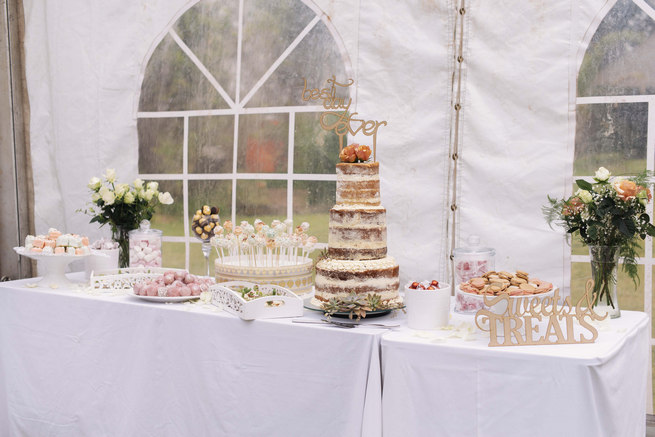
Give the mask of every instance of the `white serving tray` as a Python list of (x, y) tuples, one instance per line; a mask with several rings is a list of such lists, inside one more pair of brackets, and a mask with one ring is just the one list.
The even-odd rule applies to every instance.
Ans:
[[(212, 304), (245, 320), (292, 317), (300, 317), (303, 313), (303, 303), (302, 299), (288, 289), (272, 284), (256, 284), (251, 282), (241, 281), (230, 281), (212, 285), (209, 290), (212, 294)], [(251, 288), (258, 286), (260, 291), (264, 293), (276, 292), (275, 296), (264, 296), (248, 301), (242, 298), (240, 294), (230, 287), (246, 287)], [(273, 301), (277, 306), (271, 305)]]
[(90, 277), (90, 284), (93, 289), (102, 292), (112, 292), (116, 290), (132, 290), (135, 284), (153, 279), (169, 271), (187, 271), (183, 269), (178, 269), (158, 267), (127, 267), (129, 268), (111, 269), (107, 270), (93, 271)]

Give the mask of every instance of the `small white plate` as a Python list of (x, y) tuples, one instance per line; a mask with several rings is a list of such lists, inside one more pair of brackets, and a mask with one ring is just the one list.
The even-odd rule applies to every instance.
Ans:
[(149, 296), (139, 295), (135, 294), (133, 290), (130, 290), (126, 293), (130, 296), (144, 300), (154, 302), (166, 303), (169, 302), (182, 302), (201, 298), (199, 296), (189, 296), (171, 297)]

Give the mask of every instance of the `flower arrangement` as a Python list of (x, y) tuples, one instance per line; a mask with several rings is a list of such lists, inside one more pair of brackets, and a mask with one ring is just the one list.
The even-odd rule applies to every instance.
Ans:
[(150, 220), (153, 215), (155, 208), (159, 203), (169, 205), (173, 203), (173, 199), (169, 192), (160, 192), (157, 181), (147, 182), (137, 178), (131, 186), (125, 183), (118, 183), (116, 179), (116, 173), (114, 169), (107, 169), (103, 175), (104, 181), (97, 177), (91, 178), (87, 186), (91, 191), (91, 206), (84, 212), (92, 216), (90, 223), (109, 224), (111, 228), (114, 241), (118, 242), (120, 250), (119, 261), (120, 267), (126, 267), (129, 263), (129, 243), (127, 234), (130, 230), (137, 229), (142, 220)]
[(623, 269), (637, 286), (638, 279), (637, 260), (638, 240), (655, 235), (655, 229), (645, 208), (652, 197), (646, 172), (633, 178), (612, 177), (610, 172), (601, 166), (594, 175), (594, 184), (581, 179), (576, 181), (579, 189), (568, 199), (555, 199), (548, 197), (549, 204), (542, 209), (549, 225), (556, 224), (564, 228), (568, 234), (578, 232), (583, 242), (590, 247), (594, 280), (595, 304), (599, 301), (618, 310), (618, 305), (612, 296), (611, 288), (616, 286), (616, 268), (619, 258), (623, 260)]
[(371, 150), (368, 146), (364, 145), (354, 144), (344, 147), (341, 151), (339, 157), (342, 162), (347, 163), (356, 163), (365, 162), (369, 159), (371, 154)]

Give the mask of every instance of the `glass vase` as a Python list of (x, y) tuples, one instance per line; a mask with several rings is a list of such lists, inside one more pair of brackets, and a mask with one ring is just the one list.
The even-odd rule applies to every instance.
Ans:
[(131, 229), (124, 227), (116, 226), (112, 228), (112, 239), (119, 244), (119, 251), (118, 268), (125, 268), (129, 267), (129, 237), (128, 233)]
[(589, 246), (592, 277), (594, 281), (593, 292), (597, 295), (593, 305), (595, 312), (602, 316), (608, 314), (610, 318), (616, 318), (620, 317), (620, 310), (618, 301), (617, 290), (618, 265), (619, 257), (619, 247), (615, 246)]

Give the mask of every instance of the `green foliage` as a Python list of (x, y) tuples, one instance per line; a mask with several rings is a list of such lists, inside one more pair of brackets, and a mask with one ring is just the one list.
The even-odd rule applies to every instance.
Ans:
[[(619, 255), (623, 260), (623, 269), (636, 285), (639, 281), (637, 269), (637, 256), (641, 248), (639, 241), (655, 234), (655, 229), (646, 210), (646, 205), (651, 198), (650, 187), (652, 186), (653, 174), (645, 171), (629, 179), (617, 178), (610, 178), (608, 171), (602, 168), (597, 171), (594, 184), (581, 179), (576, 181), (579, 190), (572, 196), (567, 199), (555, 199), (548, 196), (548, 204), (542, 208), (547, 223), (551, 226), (556, 225), (562, 227), (570, 234), (578, 232), (584, 245), (617, 248)], [(608, 283), (610, 271), (605, 268), (597, 282), (602, 281), (605, 288)], [(613, 265), (614, 261), (608, 265)]]

